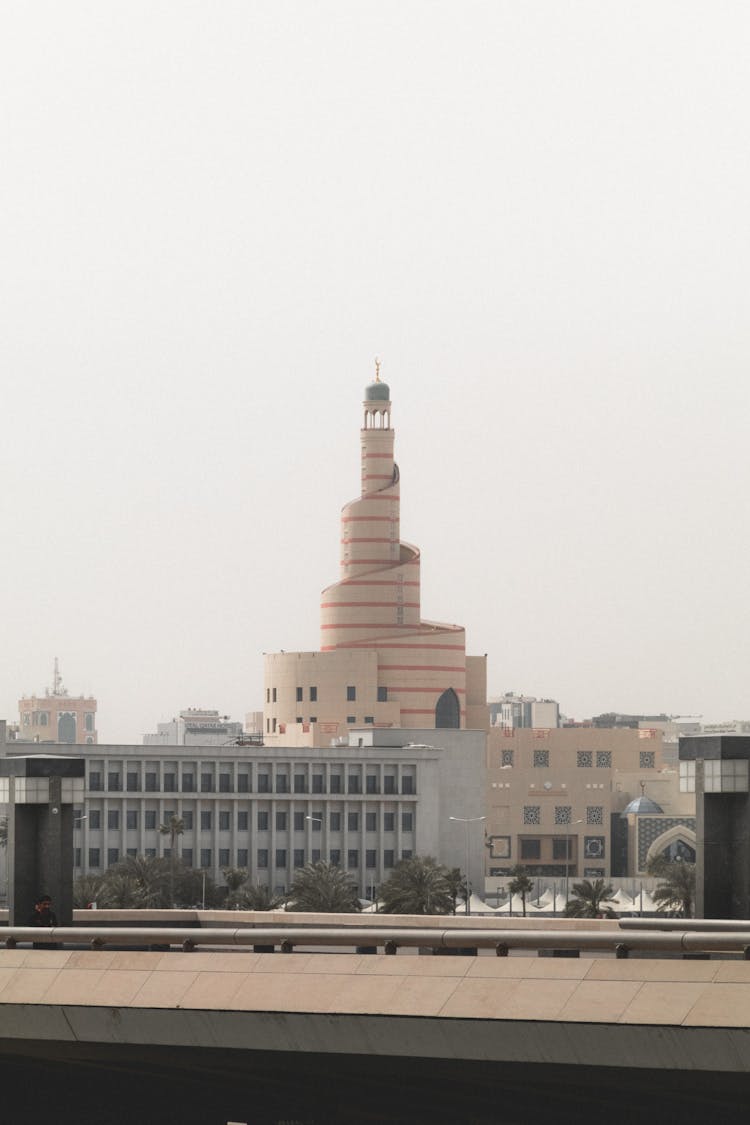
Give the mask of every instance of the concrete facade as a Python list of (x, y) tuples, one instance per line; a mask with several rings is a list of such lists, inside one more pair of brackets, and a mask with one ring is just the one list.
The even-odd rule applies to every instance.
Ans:
[[(186, 822), (179, 844), (182, 857), (191, 866), (206, 869), (219, 882), (224, 866), (247, 867), (251, 882), (266, 883), (281, 892), (289, 889), (296, 868), (316, 859), (332, 860), (347, 870), (366, 898), (402, 857), (432, 855), (450, 866), (465, 868), (464, 827), (448, 818), (482, 816), (485, 790), (485, 733), (449, 730), (352, 731), (349, 744), (304, 751), (247, 747), (182, 747), (175, 753), (148, 746), (102, 746), (86, 755), (86, 790), (77, 816), (74, 838), (74, 874), (99, 874), (128, 855), (169, 855), (169, 839), (158, 831), (174, 812)], [(475, 885), (481, 885), (483, 866), (481, 831), (470, 838), (470, 878)], [(64, 747), (48, 747), (47, 752), (64, 754)]]
[(378, 379), (366, 388), (361, 432), (361, 494), (343, 507), (341, 519), (340, 579), (321, 593), (321, 651), (267, 654), (264, 669), (264, 738), (268, 745), (322, 746), (357, 726), (416, 728), (441, 727), (487, 729), (486, 657), (467, 657), (464, 628), (422, 619), (420, 583), (420, 551), (400, 538), (400, 474), (395, 459), (389, 387)]
[[(531, 875), (552, 878), (632, 876), (642, 872), (648, 850), (639, 849), (637, 818), (621, 817), (629, 803), (645, 792), (662, 810), (665, 834), (677, 819), (689, 822), (696, 812), (693, 796), (679, 791), (678, 772), (663, 758), (661, 732), (622, 728), (575, 727), (544, 730), (492, 728), (487, 742), (487, 873), (491, 890), (496, 879), (504, 879), (515, 864), (522, 863)], [(617, 835), (624, 833), (627, 852), (625, 864), (613, 862)], [(695, 840), (690, 823), (685, 825), (685, 841)], [(658, 832), (650, 841), (649, 848), (663, 835)]]

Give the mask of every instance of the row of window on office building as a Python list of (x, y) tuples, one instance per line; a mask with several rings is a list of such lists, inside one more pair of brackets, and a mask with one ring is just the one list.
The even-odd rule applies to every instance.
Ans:
[[(308, 815), (297, 810), (290, 815), (286, 810), (277, 810), (272, 818), (269, 810), (257, 810), (255, 817), (256, 830), (260, 832), (269, 831), (273, 822), (276, 831), (298, 831), (320, 832), (327, 819), (322, 811)], [(363, 824), (366, 832), (378, 832), (379, 815), (377, 811), (368, 811), (361, 815), (359, 811), (348, 811), (345, 821), (343, 812), (330, 811), (327, 818), (328, 829), (332, 832), (344, 831), (357, 832)], [(237, 831), (248, 831), (250, 826), (250, 813), (243, 809), (235, 813), (221, 809), (216, 817), (213, 810), (202, 810), (199, 815), (199, 831), (211, 831), (216, 825), (219, 831), (231, 831), (234, 816)], [(102, 810), (90, 809), (84, 818), (82, 810), (74, 810), (74, 821), (79, 832), (85, 820), (89, 831), (97, 831), (102, 829)], [(108, 831), (119, 831), (123, 822), (120, 809), (107, 809), (106, 826)], [(138, 830), (141, 822), (139, 809), (126, 809), (124, 819), (125, 830)], [(159, 829), (156, 810), (144, 810), (142, 826), (147, 831)], [(390, 811), (382, 814), (382, 831), (395, 832), (397, 813)], [(414, 813), (404, 809), (400, 814), (401, 831), (413, 832)], [(180, 817), (184, 831), (193, 831), (196, 824), (193, 810), (184, 810)], [(163, 824), (168, 824), (175, 812), (166, 811)]]
[[(307, 861), (305, 849), (276, 848), (274, 854), (274, 865), (277, 870), (287, 870), (290, 858), (294, 869), (303, 867)], [(259, 848), (255, 854), (255, 868), (265, 870), (270, 867), (271, 849)], [(96, 847), (88, 847), (88, 869), (101, 869), (103, 849)], [(346, 867), (351, 870), (360, 869), (361, 849), (345, 849)], [(214, 866), (214, 853), (212, 848), (199, 849), (199, 867), (209, 869)], [(364, 849), (365, 869), (374, 870), (378, 865), (378, 849)], [(223, 868), (231, 866), (231, 849), (221, 848), (216, 851), (218, 868)], [(121, 853), (119, 847), (106, 848), (106, 867), (112, 867), (121, 861)], [(382, 855), (382, 865), (384, 869), (394, 868), (396, 861), (396, 849), (384, 849)], [(248, 868), (250, 854), (248, 849), (239, 847), (236, 851), (236, 867)], [(329, 863), (341, 867), (345, 852), (339, 848), (331, 848), (328, 852)], [(194, 849), (182, 847), (180, 855), (184, 863), (191, 868), (194, 863)], [(74, 851), (74, 866), (79, 869), (82, 865), (82, 848), (76, 847)], [(314, 863), (322, 859), (322, 849), (310, 849), (310, 861)], [(146, 858), (157, 858), (157, 848), (146, 848), (143, 853)], [(401, 849), (400, 859), (410, 859), (413, 855), (413, 849)], [(125, 852), (125, 857), (134, 858), (139, 854), (136, 848), (128, 848)], [(168, 859), (172, 851), (166, 847), (161, 854)]]
[[(231, 772), (219, 772), (217, 780), (213, 771), (201, 772), (199, 777), (193, 772), (164, 771), (160, 777), (157, 771), (145, 770), (142, 775), (140, 771), (126, 771), (125, 776), (125, 790), (129, 792), (189, 792), (290, 793), (336, 794), (340, 793), (395, 794), (399, 792), (396, 773), (384, 774), (382, 778), (376, 772), (365, 774), (363, 790), (361, 771), (350, 771), (346, 777), (341, 773), (330, 773), (327, 784), (324, 773), (313, 773), (310, 778), (306, 773), (296, 773), (291, 777), (285, 773), (257, 773), (254, 791), (249, 772), (237, 772), (236, 783)], [(105, 772), (91, 769), (88, 774), (88, 787), (90, 791), (104, 791)], [(123, 774), (119, 771), (108, 771), (106, 775), (106, 787), (108, 791), (123, 791)], [(415, 776), (403, 771), (400, 780), (400, 793), (415, 794)]]

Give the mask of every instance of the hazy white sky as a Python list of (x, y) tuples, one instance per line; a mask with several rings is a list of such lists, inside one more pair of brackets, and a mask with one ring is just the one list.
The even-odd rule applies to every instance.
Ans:
[(402, 487), (402, 536), (422, 547), (424, 616), (466, 624), (470, 652), (489, 654), (489, 688), (553, 696), (576, 718), (611, 709), (749, 717), (748, 436), (750, 201), (748, 3), (455, 0), (107, 3), (5, 4), (0, 41), (0, 535), (0, 716), (15, 719), (19, 695), (45, 689), (57, 654), (69, 690), (98, 696), (100, 740), (134, 741), (185, 706), (215, 707), (237, 718), (261, 704), (262, 651), (318, 648), (318, 592), (337, 577), (339, 508), (358, 492), (360, 401), (377, 353), (392, 391)]

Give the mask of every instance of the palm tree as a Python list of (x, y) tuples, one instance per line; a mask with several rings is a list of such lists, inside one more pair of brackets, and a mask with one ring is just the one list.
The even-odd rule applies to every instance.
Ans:
[(599, 878), (593, 881), (587, 880), (573, 884), (573, 897), (565, 904), (565, 916), (583, 918), (618, 917), (611, 907), (603, 905), (606, 901), (613, 901), (613, 887)]
[(338, 866), (324, 861), (306, 864), (297, 872), (289, 893), (288, 902), (290, 909), (305, 912), (330, 912), (341, 913), (358, 912), (361, 908), (358, 897), (358, 887), (344, 870)]
[(167, 822), (161, 825), (159, 830), (162, 835), (168, 835), (170, 839), (170, 891), (171, 907), (175, 906), (174, 885), (175, 860), (176, 858), (175, 852), (176, 840), (184, 831), (184, 820), (173, 813)]
[(188, 866), (185, 861), (181, 860), (177, 866), (176, 876), (175, 897), (178, 904), (184, 906), (193, 906), (203, 902), (205, 892), (205, 902), (207, 907), (220, 907), (225, 894), (224, 888), (218, 887), (210, 874), (206, 871)]
[(227, 867), (222, 869), (222, 873), (224, 878), (227, 890), (225, 905), (227, 909), (231, 909), (235, 907), (243, 897), (241, 889), (246, 882), (248, 877), (248, 872), (247, 868), (239, 868)]
[(73, 886), (73, 907), (79, 909), (88, 907), (90, 903), (98, 902), (100, 892), (104, 881), (102, 877), (90, 875), (83, 875), (76, 879)]
[(450, 892), (452, 904), (452, 914), (456, 915), (457, 909), (457, 904), (459, 897), (466, 903), (467, 893), (467, 879), (458, 867), (447, 870), (447, 876), (450, 888)]
[(511, 871), (512, 878), (508, 886), (510, 894), (510, 902), (512, 907), (512, 901), (514, 896), (520, 896), (522, 903), (522, 916), (526, 918), (526, 896), (532, 892), (534, 885), (533, 881), (522, 865), (515, 865)]
[(104, 877), (104, 883), (115, 875), (123, 874), (132, 877), (138, 888), (139, 896), (142, 900), (141, 905), (151, 907), (160, 907), (169, 905), (169, 890), (172, 868), (168, 860), (156, 857), (128, 857), (108, 870)]
[(399, 862), (389, 877), (381, 886), (378, 893), (384, 913), (433, 915), (451, 913), (455, 904), (448, 870), (431, 857), (413, 857)]
[(677, 860), (670, 862), (648, 864), (647, 870), (661, 880), (652, 896), (659, 910), (686, 918), (692, 917), (692, 910), (695, 897), (696, 883), (695, 864)]
[(102, 880), (97, 901), (100, 907), (114, 909), (141, 909), (154, 905), (149, 899), (148, 893), (144, 886), (135, 876), (111, 868)]
[(153, 857), (128, 857), (107, 870), (102, 877), (82, 876), (74, 883), (74, 906), (83, 907), (96, 900), (100, 906), (116, 909), (165, 908), (176, 901), (183, 905), (193, 905), (201, 901), (205, 883), (206, 903), (212, 906), (220, 906), (224, 890), (217, 887), (209, 874), (189, 867), (182, 861), (173, 866), (168, 859)]
[(273, 893), (268, 885), (264, 884), (246, 885), (242, 889), (237, 900), (237, 908), (258, 911), (269, 911), (278, 909), (283, 903), (283, 897)]

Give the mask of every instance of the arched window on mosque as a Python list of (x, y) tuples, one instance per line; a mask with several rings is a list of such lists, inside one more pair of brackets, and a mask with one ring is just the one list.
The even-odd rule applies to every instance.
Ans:
[(678, 839), (671, 842), (661, 853), (663, 858), (669, 862), (681, 862), (696, 863), (696, 852), (695, 847), (688, 842), (682, 839)]
[(75, 715), (68, 712), (59, 715), (58, 720), (58, 741), (61, 743), (74, 744), (76, 740), (76, 722)]
[(450, 688), (441, 694), (437, 702), (435, 710), (435, 728), (443, 728), (458, 729), (460, 725), (460, 707), (458, 698), (454, 689)]

